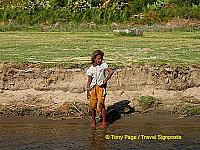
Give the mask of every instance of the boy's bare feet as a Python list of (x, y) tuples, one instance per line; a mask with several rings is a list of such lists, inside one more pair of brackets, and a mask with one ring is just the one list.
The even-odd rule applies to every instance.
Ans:
[(103, 129), (107, 128), (107, 126), (106, 122), (103, 122), (101, 128), (102, 126), (102, 130)]

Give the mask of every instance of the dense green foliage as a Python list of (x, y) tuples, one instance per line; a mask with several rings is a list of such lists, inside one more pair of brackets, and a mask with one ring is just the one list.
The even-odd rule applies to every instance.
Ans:
[(68, 22), (72, 21), (77, 22), (85, 22), (106, 23), (116, 22), (133, 21), (138, 21), (141, 23), (152, 23), (164, 21), (168, 19), (176, 17), (183, 18), (195, 18), (200, 19), (200, 0), (106, 0), (48, 0), (50, 1), (42, 0), (5, 0), (0, 3), (0, 20), (4, 22), (10, 20), (20, 23), (32, 25), (47, 22), (51, 24), (57, 22)]

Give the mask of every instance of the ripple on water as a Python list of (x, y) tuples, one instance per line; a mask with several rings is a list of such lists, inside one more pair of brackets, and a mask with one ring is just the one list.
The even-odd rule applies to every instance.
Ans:
[[(135, 122), (132, 118), (124, 118), (126, 119), (121, 119), (108, 126), (107, 130), (102, 130), (99, 126), (94, 130), (90, 128), (89, 120), (85, 121), (80, 119), (75, 121), (57, 121), (60, 123), (52, 123), (52, 121), (47, 121), (44, 123), (35, 123), (29, 124), (25, 123), (15, 124), (3, 123), (5, 124), (0, 124), (1, 129), (0, 132), (0, 149), (66, 149), (82, 149), (93, 150), (122, 149), (199, 149), (200, 127), (196, 126), (197, 127), (179, 124), (173, 124), (143, 123), (139, 123)], [(183, 136), (181, 140), (120, 140), (116, 140), (112, 139), (106, 140), (105, 137), (107, 135), (120, 136), (131, 135), (129, 136), (140, 135), (178, 135)]]

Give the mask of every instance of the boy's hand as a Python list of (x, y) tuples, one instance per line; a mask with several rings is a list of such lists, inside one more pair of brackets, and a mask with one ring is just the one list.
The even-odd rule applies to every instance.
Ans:
[(107, 84), (107, 81), (105, 79), (103, 82), (103, 85)]
[(89, 101), (90, 97), (90, 93), (91, 92), (87, 91), (87, 98)]

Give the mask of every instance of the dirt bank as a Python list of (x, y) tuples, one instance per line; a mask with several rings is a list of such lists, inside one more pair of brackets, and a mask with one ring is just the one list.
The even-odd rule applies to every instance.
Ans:
[[(44, 67), (35, 64), (23, 65), (0, 64), (0, 106), (1, 114), (8, 115), (16, 114), (21, 115), (31, 114), (31, 113), (39, 115), (44, 114), (47, 116), (79, 116), (87, 114), (88, 101), (86, 99), (86, 84), (87, 78), (85, 74), (85, 69), (69, 69), (62, 67)], [(173, 112), (177, 111), (178, 106), (184, 104), (200, 105), (200, 66), (163, 66), (157, 65), (153, 66), (147, 65), (134, 65), (128, 68), (116, 69), (114, 75), (109, 83), (106, 103), (107, 107), (123, 100), (128, 100), (131, 107), (136, 111), (140, 111), (141, 109), (138, 99), (141, 96), (152, 96), (156, 98), (156, 108), (161, 111), (162, 110)]]

